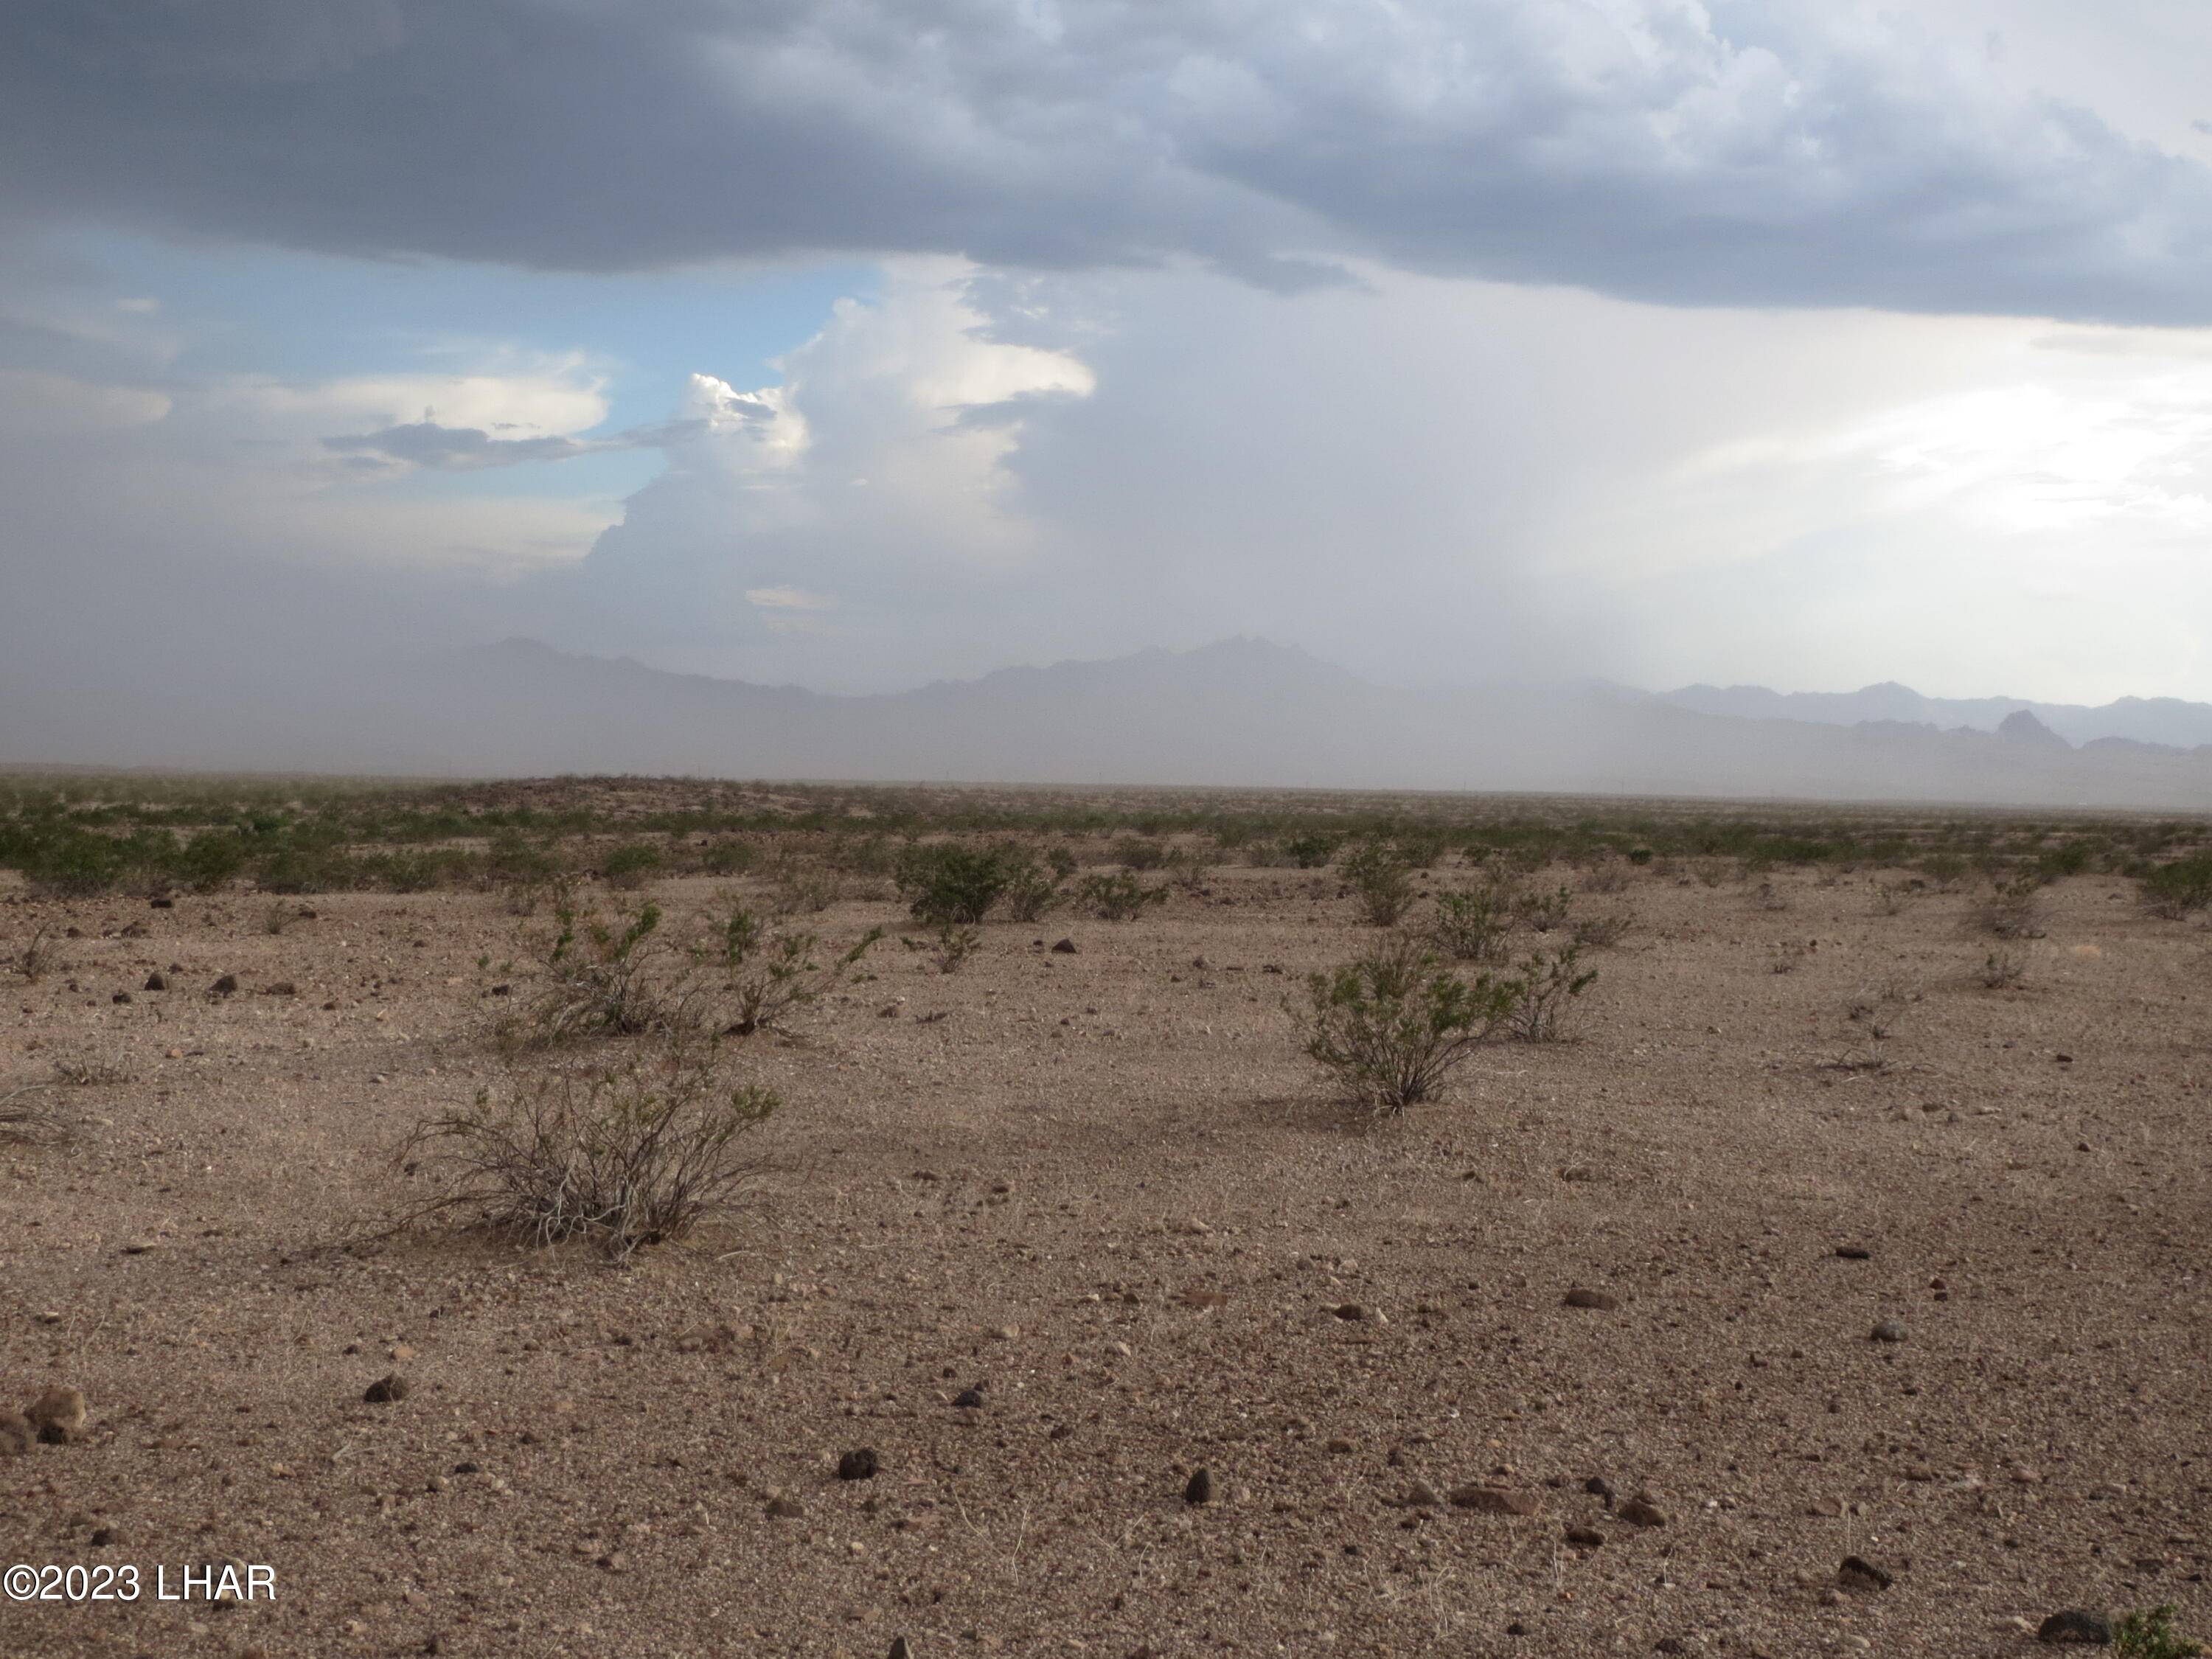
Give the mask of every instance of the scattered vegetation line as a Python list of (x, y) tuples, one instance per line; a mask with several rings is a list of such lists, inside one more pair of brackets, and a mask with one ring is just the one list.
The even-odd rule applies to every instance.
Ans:
[[(458, 885), (507, 890), (524, 910), (560, 878), (592, 878), (617, 892), (665, 877), (768, 871), (784, 912), (817, 912), (836, 902), (849, 881), (894, 882), (921, 922), (1032, 921), (1059, 901), (1081, 861), (1199, 880), (1218, 860), (1339, 872), (1373, 909), (1402, 903), (1401, 875), (1464, 865), (1512, 872), (1561, 861), (1586, 872), (1586, 890), (1609, 890), (1626, 868), (1686, 866), (1701, 878), (1794, 867), (1899, 872), (1931, 889), (1979, 879), (1993, 889), (2089, 872), (2132, 878), (2154, 911), (2183, 918), (2212, 909), (2212, 827), (2201, 820), (1838, 807), (1717, 807), (1698, 804), (1269, 791), (1036, 791), (779, 785), (626, 778), (436, 785), (21, 775), (0, 775), (0, 866), (52, 896), (254, 890), (272, 896), (361, 890), (410, 892)], [(1042, 857), (1011, 836), (1056, 842)]]

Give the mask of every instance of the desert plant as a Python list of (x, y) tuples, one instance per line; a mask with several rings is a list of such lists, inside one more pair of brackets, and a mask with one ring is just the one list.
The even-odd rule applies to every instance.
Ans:
[(2139, 884), (2142, 903), (2154, 914), (2172, 920), (2180, 920), (2197, 911), (2212, 908), (2212, 852), (2201, 852), (2156, 866), (2143, 875)]
[(0, 1145), (50, 1144), (68, 1139), (70, 1130), (67, 1121), (59, 1115), (40, 1109), (27, 1103), (25, 1097), (47, 1085), (30, 1084), (0, 1094)]
[(698, 988), (684, 972), (673, 969), (665, 940), (659, 933), (663, 912), (651, 902), (609, 920), (580, 907), (572, 894), (563, 893), (555, 906), (556, 934), (543, 948), (547, 985), (533, 1007), (525, 1036), (549, 1044), (591, 1036), (618, 1036), (684, 1030), (698, 1024)]
[(1109, 921), (1132, 921), (1140, 915), (1147, 907), (1166, 902), (1169, 890), (1164, 886), (1147, 886), (1127, 871), (1108, 875), (1094, 875), (1085, 881), (1080, 890), (1080, 902), (1102, 919)]
[(1596, 970), (1579, 968), (1580, 945), (1571, 945), (1553, 954), (1531, 956), (1510, 984), (1514, 995), (1508, 1026), (1514, 1038), (1527, 1042), (1560, 1041), (1573, 1006), (1597, 977)]
[(730, 899), (715, 925), (712, 952), (735, 1000), (734, 1018), (727, 1026), (728, 1034), (744, 1036), (777, 1026), (794, 1010), (811, 1005), (842, 982), (882, 935), (882, 928), (872, 929), (849, 950), (824, 964), (816, 960), (819, 940), (814, 933), (769, 929), (739, 901)]
[(1390, 1113), (1434, 1097), (1450, 1073), (1507, 1020), (1514, 1003), (1515, 989), (1485, 975), (1469, 982), (1410, 939), (1395, 936), (1356, 961), (1308, 977), (1308, 1054), (1355, 1097)]
[(1439, 894), (1437, 902), (1437, 915), (1430, 928), (1430, 938), (1449, 958), (1459, 961), (1498, 962), (1505, 955), (1510, 926), (1510, 889), (1504, 883), (1493, 880), (1478, 887)]
[(1578, 918), (1571, 924), (1571, 933), (1575, 945), (1599, 950), (1613, 948), (1625, 938), (1633, 926), (1633, 918), (1627, 914), (1616, 912), (1600, 916)]
[(501, 1093), (480, 1088), (470, 1109), (421, 1121), (401, 1149), (403, 1169), (430, 1183), (434, 1195), (410, 1212), (407, 1221), (458, 1216), (542, 1247), (587, 1238), (619, 1261), (642, 1247), (684, 1237), (707, 1212), (726, 1203), (759, 1167), (738, 1154), (741, 1138), (771, 1116), (780, 1102), (768, 1089), (730, 1083), (712, 1042), (676, 1042), (656, 1052), (591, 1070), (518, 1073)]
[(1989, 952), (1979, 972), (1980, 981), (1984, 988), (1993, 990), (2015, 988), (2025, 981), (2026, 964), (2017, 953), (2008, 950), (1998, 950)]
[(90, 1058), (65, 1058), (54, 1061), (54, 1083), (73, 1087), (114, 1086), (128, 1084), (133, 1079), (126, 1068), (110, 1060)]
[(941, 974), (954, 974), (981, 945), (982, 936), (979, 928), (946, 924), (939, 928), (930, 948), (933, 963)]
[(661, 871), (666, 860), (662, 848), (649, 842), (634, 842), (622, 844), (609, 850), (599, 860), (600, 873), (610, 888), (623, 890), (633, 890), (641, 887)]
[(2150, 1609), (2133, 1611), (2121, 1619), (2113, 1628), (2112, 1648), (2115, 1659), (2196, 1659), (2206, 1651), (2203, 1644), (2184, 1634), (2175, 1625), (2179, 1611), (2174, 1604), (2162, 1603)]
[(31, 938), (15, 953), (11, 965), (22, 978), (34, 983), (56, 969), (59, 962), (59, 952), (50, 925), (41, 924), (33, 928)]
[(262, 927), (264, 933), (272, 936), (280, 935), (299, 917), (298, 907), (281, 900), (269, 905), (263, 914)]
[(1361, 844), (1341, 860), (1340, 872), (1352, 889), (1368, 922), (1378, 927), (1393, 927), (1411, 906), (1415, 896), (1412, 860), (1395, 842), (1369, 841)]
[(1006, 916), (1016, 921), (1032, 922), (1040, 919), (1059, 900), (1064, 883), (1075, 868), (1075, 860), (1063, 848), (1054, 848), (1052, 855), (1042, 860), (1025, 853), (1008, 860), (1009, 870), (1000, 899)]
[(911, 845), (902, 853), (895, 870), (895, 881), (915, 920), (937, 925), (973, 925), (981, 923), (1004, 894), (1026, 854), (1018, 848), (971, 848), (949, 842)]
[(1978, 913), (1978, 921), (1984, 931), (2001, 939), (2027, 939), (2043, 937), (2040, 896), (2041, 881), (2031, 873), (2016, 877), (2000, 884), (1990, 900), (1984, 903)]
[(1541, 934), (1565, 926), (1570, 922), (1573, 895), (1569, 888), (1563, 884), (1549, 891), (1530, 890), (1516, 894), (1512, 902), (1516, 920), (1523, 927)]
[(1311, 831), (1288, 836), (1281, 842), (1281, 850), (1297, 867), (1303, 869), (1321, 868), (1328, 865), (1344, 839), (1340, 835), (1325, 832)]

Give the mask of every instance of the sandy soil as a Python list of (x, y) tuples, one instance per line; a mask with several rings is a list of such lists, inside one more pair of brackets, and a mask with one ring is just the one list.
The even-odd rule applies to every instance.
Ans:
[[(1328, 873), (1229, 868), (1139, 923), (991, 924), (980, 955), (950, 977), (890, 942), (863, 982), (744, 1055), (787, 1103), (758, 1143), (786, 1164), (749, 1211), (627, 1267), (445, 1233), (338, 1249), (406, 1201), (391, 1157), (411, 1123), (496, 1077), (494, 983), (527, 984), (518, 922), (492, 895), (332, 896), (274, 935), (261, 896), (0, 902), (0, 934), (18, 946), (40, 920), (74, 926), (51, 975), (1, 984), (0, 1088), (84, 1061), (119, 1074), (40, 1096), (81, 1124), (72, 1145), (0, 1149), (0, 1377), (7, 1403), (64, 1382), (88, 1396), (88, 1437), (0, 1462), (0, 1558), (28, 1563), (268, 1564), (273, 1605), (0, 1606), (0, 1649), (12, 1655), (884, 1655), (902, 1635), (913, 1655), (2023, 1653), (2053, 1609), (2173, 1602), (2212, 1627), (2212, 1393), (2206, 1378), (2208, 933), (2142, 914), (2127, 882), (2082, 876), (2056, 887), (2021, 988), (1984, 989), (1967, 894), (1928, 894), (1887, 915), (1872, 893), (1896, 872), (1774, 875), (1771, 891), (1650, 871), (1582, 908), (1634, 915), (1565, 1044), (1486, 1049), (1441, 1103), (1370, 1128), (1331, 1103), (1281, 1007), (1298, 974), (1348, 957), (1370, 936)], [(1504, 1489), (1526, 1515), (1403, 1502), (1474, 1484)], [(888, 898), (842, 903), (818, 920), (834, 939), (897, 916)], [(684, 879), (655, 890), (679, 910), (729, 884)], [(1893, 1575), (1888, 1589), (1838, 1587), (1848, 1556)], [(875, 1479), (838, 1480), (841, 1453), (875, 1449)], [(364, 1388), (396, 1369), (409, 1397), (370, 1406)], [(1662, 1524), (1621, 1518), (1645, 1493)], [(1184, 1501), (1202, 1466), (1215, 1501)]]

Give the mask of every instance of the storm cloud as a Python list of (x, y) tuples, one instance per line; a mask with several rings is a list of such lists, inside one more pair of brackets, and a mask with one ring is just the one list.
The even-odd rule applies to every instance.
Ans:
[(720, 3), (716, 0), (17, 0), (0, 15), (0, 210), (15, 226), (96, 223), (372, 257), (425, 256), (592, 271), (821, 254), (954, 254), (987, 264), (1063, 269), (1197, 259), (1276, 289), (1344, 280), (1345, 260), (1688, 305), (1844, 307), (2143, 323), (2212, 321), (2212, 170), (2123, 134), (2090, 110), (2004, 86), (1980, 45), (1829, 0), (1434, 0), (1397, 7), (1330, 0), (1194, 0), (1173, 5), (981, 0)]

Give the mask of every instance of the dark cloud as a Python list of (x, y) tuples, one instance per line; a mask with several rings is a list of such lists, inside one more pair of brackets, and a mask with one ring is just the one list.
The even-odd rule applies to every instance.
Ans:
[(370, 433), (325, 437), (323, 447), (337, 453), (436, 471), (476, 471), (617, 450), (660, 447), (685, 439), (704, 427), (702, 421), (680, 421), (636, 428), (598, 440), (553, 435), (501, 440), (482, 429), (449, 427), (427, 421), (393, 426)]
[(14, 0), (0, 14), (0, 211), (21, 224), (78, 219), (355, 254), (438, 256), (574, 270), (638, 269), (721, 258), (932, 251), (1044, 269), (1200, 258), (1273, 289), (1339, 281), (1346, 258), (1684, 303), (1844, 305), (2152, 322), (2212, 321), (2212, 170), (2126, 139), (2087, 112), (2003, 92), (1976, 41), (1953, 46), (1832, 0), (1630, 0), (1601, 9), (1560, 0), (1426, 0), (1393, 8), (1322, 0), (1186, 0), (1176, 5), (1056, 5), (1050, 0)]

